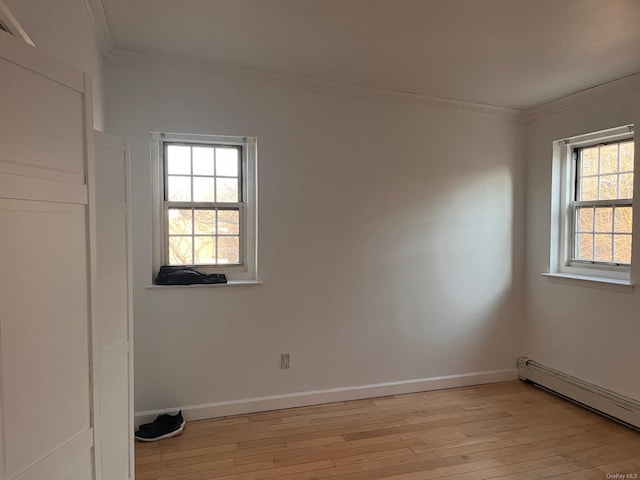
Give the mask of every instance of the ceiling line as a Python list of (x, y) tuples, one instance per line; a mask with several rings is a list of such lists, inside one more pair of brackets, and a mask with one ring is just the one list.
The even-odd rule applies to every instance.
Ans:
[(526, 124), (535, 122), (537, 120), (557, 114), (606, 97), (631, 90), (640, 89), (640, 73), (636, 73), (622, 78), (570, 94), (560, 98), (526, 110), (522, 113), (521, 122)]
[(102, 1), (103, 0), (84, 0), (84, 3), (90, 17), (102, 55), (105, 57), (115, 48), (115, 46)]
[(321, 94), (344, 95), (352, 98), (375, 99), (385, 98), (396, 103), (425, 105), (455, 111), (488, 115), (507, 118), (517, 121), (522, 114), (522, 110), (441, 97), (357, 85), (306, 78), (210, 63), (203, 61), (134, 51), (122, 49), (115, 47), (105, 59), (108, 64), (126, 66), (146, 66), (180, 68), (203, 71), (211, 73), (226, 74), (266, 79), (289, 88), (296, 88), (308, 93)]

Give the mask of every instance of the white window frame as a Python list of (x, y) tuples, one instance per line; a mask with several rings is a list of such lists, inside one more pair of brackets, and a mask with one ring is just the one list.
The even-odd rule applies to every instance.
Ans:
[[(576, 186), (576, 158), (575, 153), (577, 149), (605, 143), (616, 142), (634, 139), (634, 129), (632, 124), (560, 140), (553, 142), (552, 191), (552, 208), (550, 270), (550, 274), (570, 275), (585, 279), (596, 278), (609, 279), (616, 281), (630, 282), (631, 265), (600, 263), (593, 263), (585, 261), (573, 260), (574, 243), (575, 233), (574, 228), (576, 207), (580, 205), (594, 202), (575, 202)], [(633, 203), (617, 200), (606, 203), (626, 204), (633, 207)], [(635, 242), (632, 242), (632, 250), (636, 250)], [(631, 237), (637, 237), (634, 230)]]
[[(165, 201), (164, 197), (166, 177), (164, 156), (166, 145), (178, 143), (189, 144), (236, 146), (241, 148), (241, 177), (242, 201), (229, 206), (240, 209), (240, 264), (228, 265), (206, 265), (198, 264), (190, 266), (204, 273), (224, 273), (229, 281), (257, 281), (257, 139), (253, 137), (151, 132), (151, 148), (153, 188), (153, 236), (154, 240), (153, 257), (153, 279), (162, 265), (168, 265), (168, 236), (167, 213), (170, 202)], [(199, 206), (198, 202), (182, 202), (183, 206), (190, 205)]]

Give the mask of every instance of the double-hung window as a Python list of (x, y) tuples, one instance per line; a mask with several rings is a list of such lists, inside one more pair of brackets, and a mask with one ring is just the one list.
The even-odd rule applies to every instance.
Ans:
[(631, 263), (634, 153), (634, 140), (623, 140), (577, 148), (574, 151), (576, 166), (576, 181), (573, 205), (573, 245), (571, 262), (578, 264), (588, 264), (621, 267), (629, 267)]
[(558, 224), (552, 227), (552, 272), (595, 277), (602, 277), (628, 281), (632, 257), (633, 190), (634, 176), (634, 150), (633, 127), (626, 126), (618, 128), (558, 141), (555, 146), (554, 185), (554, 218), (558, 218)]
[(158, 176), (162, 208), (159, 229), (162, 237), (160, 265), (199, 267), (200, 271), (230, 274), (231, 279), (255, 279), (256, 259), (256, 237), (255, 138), (169, 134), (153, 134), (159, 167)]

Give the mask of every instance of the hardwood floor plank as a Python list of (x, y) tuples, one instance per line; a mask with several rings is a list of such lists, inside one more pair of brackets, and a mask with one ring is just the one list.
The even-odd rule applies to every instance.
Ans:
[[(251, 473), (265, 470), (272, 471), (274, 467), (272, 462), (260, 462), (260, 463), (241, 465), (243, 466), (236, 466), (222, 467), (197, 471), (164, 472), (156, 480), (207, 480), (213, 478), (217, 478), (225, 476), (249, 474)], [(138, 477), (136, 474), (136, 480)]]
[(181, 436), (157, 442), (136, 444), (136, 475), (139, 480), (263, 480), (373, 480), (380, 479), (413, 480), (441, 479), (454, 480), (536, 480), (540, 478), (573, 479), (603, 479), (608, 474), (640, 474), (640, 434), (525, 383), (516, 381), (496, 384), (335, 403), (190, 422)]
[(552, 474), (545, 478), (556, 480), (603, 480), (606, 476), (601, 469), (592, 468), (588, 469), (576, 470), (576, 471), (557, 474)]
[(611, 478), (616, 478), (612, 475), (618, 474), (623, 475), (623, 478), (631, 479), (640, 478), (640, 457), (599, 466), (598, 468), (606, 475), (608, 474)]
[(412, 440), (407, 441), (401, 440), (393, 443), (379, 444), (374, 444), (358, 447), (342, 449), (327, 449), (320, 451), (313, 452), (309, 451), (288, 452), (288, 451), (281, 452), (279, 456), (273, 460), (275, 464), (281, 466), (307, 462), (317, 460), (325, 460), (330, 459), (337, 463), (344, 458), (365, 455), (373, 455), (392, 450), (402, 449), (406, 449), (410, 451), (410, 447), (415, 445), (416, 441)]

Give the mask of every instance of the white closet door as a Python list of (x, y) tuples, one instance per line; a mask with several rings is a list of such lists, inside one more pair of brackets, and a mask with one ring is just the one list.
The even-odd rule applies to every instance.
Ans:
[(92, 388), (90, 378), (92, 347), (90, 339), (93, 304), (92, 266), (94, 256), (89, 239), (94, 238), (91, 207), (93, 166), (89, 153), (89, 123), (92, 118), (90, 83), (87, 76), (55, 61), (10, 35), (0, 32), (0, 480), (86, 480), (94, 478), (93, 465)]
[(129, 170), (127, 148), (123, 141), (101, 132), (94, 132), (96, 172), (96, 222), (97, 270), (96, 315), (94, 322), (94, 359), (96, 367), (96, 447), (99, 458), (98, 467), (102, 480), (132, 480), (134, 473), (133, 437), (132, 332), (131, 316), (130, 251)]

